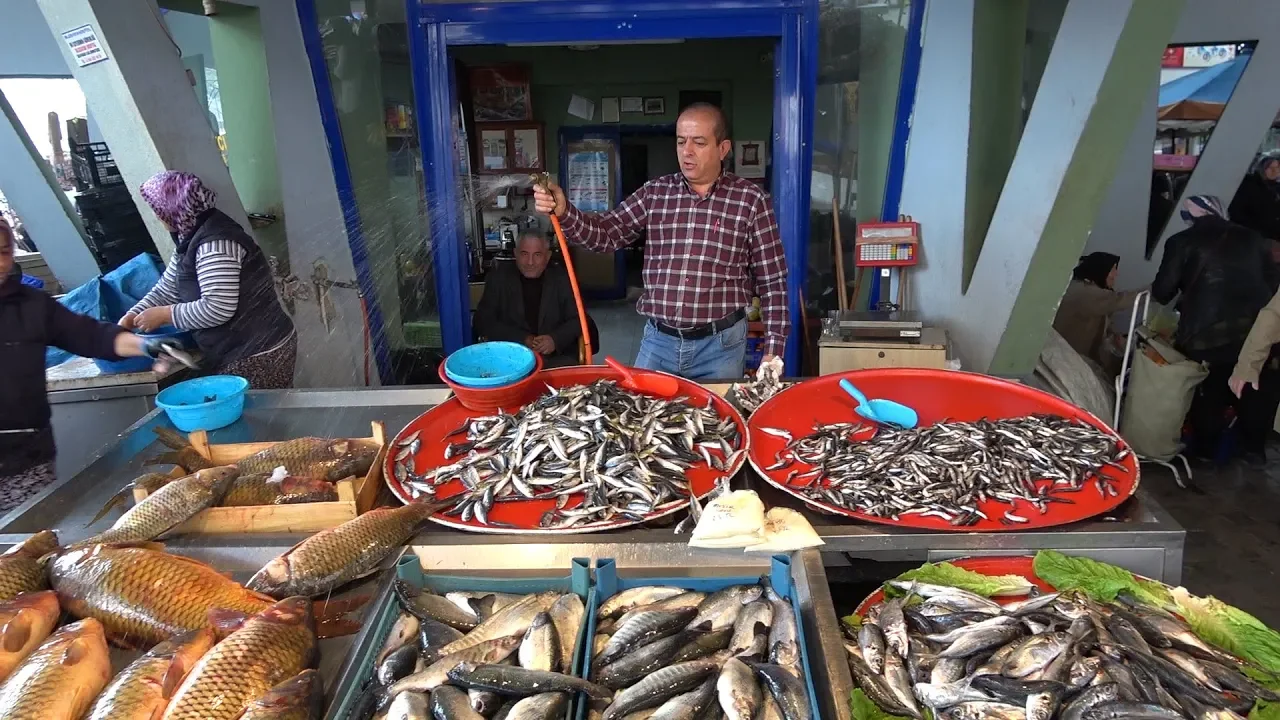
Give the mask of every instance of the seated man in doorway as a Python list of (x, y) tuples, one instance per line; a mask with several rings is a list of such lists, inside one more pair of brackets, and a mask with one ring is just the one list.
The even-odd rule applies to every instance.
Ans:
[(544, 367), (557, 367), (579, 364), (579, 340), (581, 333), (576, 306), (566, 271), (561, 265), (548, 267), (551, 254), (549, 239), (530, 232), (517, 240), (515, 262), (498, 261), (488, 273), (483, 294), (475, 314), (476, 333), (487, 340), (516, 342), (524, 344), (543, 356)]

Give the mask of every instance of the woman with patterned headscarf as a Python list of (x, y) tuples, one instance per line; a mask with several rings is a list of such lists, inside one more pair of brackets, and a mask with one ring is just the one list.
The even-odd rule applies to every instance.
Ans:
[(1243, 179), (1228, 208), (1232, 221), (1256, 231), (1270, 240), (1280, 240), (1280, 154), (1272, 152), (1259, 155), (1250, 170)]
[(120, 320), (120, 326), (148, 331), (167, 325), (190, 331), (204, 357), (203, 365), (216, 373), (244, 376), (256, 390), (292, 387), (298, 340), (292, 322), (279, 302), (267, 258), (250, 235), (228, 216), (215, 207), (216, 194), (191, 173), (166, 170), (143, 183), (140, 194), (174, 237), (176, 249), (157, 285)]
[(1227, 424), (1226, 408), (1236, 407), (1238, 443), (1245, 452), (1260, 453), (1274, 422), (1275, 406), (1271, 405), (1270, 416), (1264, 418), (1265, 408), (1261, 400), (1238, 403), (1228, 386), (1228, 379), (1257, 315), (1273, 295), (1277, 270), (1271, 259), (1270, 242), (1251, 229), (1230, 222), (1221, 201), (1216, 196), (1198, 195), (1185, 199), (1180, 217), (1190, 226), (1169, 238), (1152, 289), (1152, 299), (1167, 306), (1175, 303), (1180, 316), (1174, 338), (1175, 347), (1188, 358), (1208, 364), (1209, 376), (1199, 387), (1189, 415), (1198, 455), (1215, 457), (1220, 437)]

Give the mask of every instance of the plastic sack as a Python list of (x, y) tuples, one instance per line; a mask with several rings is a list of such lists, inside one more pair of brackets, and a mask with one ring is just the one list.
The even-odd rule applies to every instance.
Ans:
[(798, 511), (784, 507), (776, 507), (766, 512), (762, 543), (745, 547), (746, 552), (783, 553), (823, 545), (824, 541), (819, 537), (807, 519)]
[(1123, 397), (1119, 433), (1140, 457), (1156, 460), (1167, 461), (1182, 451), (1181, 430), (1197, 386), (1209, 375), (1206, 367), (1185, 357), (1159, 340), (1149, 340), (1144, 351), (1141, 347), (1133, 353), (1127, 388)]
[[(160, 279), (161, 271), (157, 258), (148, 254), (140, 254), (106, 275), (100, 276), (66, 293), (58, 302), (74, 312), (107, 322), (115, 322), (147, 293)], [(72, 354), (58, 348), (49, 347), (46, 351), (46, 368), (53, 367), (73, 358)]]
[(764, 539), (765, 509), (763, 503), (754, 491), (741, 490), (722, 493), (705, 507), (689, 541), (690, 547), (717, 548), (735, 548), (758, 544)]

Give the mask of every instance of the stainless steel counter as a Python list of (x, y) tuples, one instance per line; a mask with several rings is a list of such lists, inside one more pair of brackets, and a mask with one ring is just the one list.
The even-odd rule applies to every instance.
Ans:
[[(825, 569), (860, 559), (884, 561), (925, 561), (961, 555), (1025, 553), (1048, 547), (1088, 555), (1176, 585), (1180, 580), (1185, 531), (1142, 490), (1111, 517), (1043, 531), (984, 534), (926, 532), (862, 524), (803, 510), (826, 545), (800, 553), (792, 571), (799, 587), (816, 683), (832, 691), (823, 695), (828, 717), (847, 719), (846, 699), (852, 687)], [(621, 568), (643, 571), (733, 574), (766, 566), (769, 558), (735, 551), (690, 550), (668, 525), (588, 535), (548, 537), (474, 535), (429, 525), (412, 543), (429, 569), (515, 573), (567, 564), (570, 557), (614, 558)], [(210, 435), (213, 443), (282, 440), (305, 435), (364, 436), (371, 420), (383, 420), (393, 432), (448, 395), (439, 388), (378, 389), (250, 392), (242, 420)], [(101, 528), (86, 528), (87, 522), (118, 489), (143, 471), (140, 458), (163, 449), (154, 440), (153, 428), (168, 421), (154, 410), (125, 431), (81, 472), (56, 484), (0, 520), (0, 543), (12, 543), (39, 529), (54, 527), (64, 542), (78, 540)], [(198, 557), (231, 572), (249, 572), (302, 538), (296, 535), (184, 536), (168, 542), (173, 550)], [(757, 489), (767, 504), (795, 506), (796, 502), (753, 477), (739, 477), (735, 482)]]

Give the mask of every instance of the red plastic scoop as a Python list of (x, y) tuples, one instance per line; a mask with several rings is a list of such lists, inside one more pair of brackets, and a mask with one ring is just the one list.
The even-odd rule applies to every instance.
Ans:
[(615, 359), (607, 356), (604, 361), (608, 366), (621, 374), (622, 378), (621, 386), (629, 390), (659, 397), (674, 397), (679, 391), (679, 382), (677, 378), (668, 375), (643, 371), (638, 371), (619, 362)]

